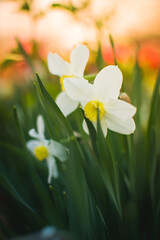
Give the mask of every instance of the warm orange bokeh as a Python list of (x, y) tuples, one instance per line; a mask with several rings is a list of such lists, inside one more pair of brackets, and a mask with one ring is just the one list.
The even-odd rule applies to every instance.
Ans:
[(151, 43), (146, 43), (148, 44), (143, 44), (140, 49), (139, 51), (138, 58), (139, 63), (142, 68), (144, 67), (149, 68), (156, 69), (160, 68), (160, 43), (155, 45)]
[[(30, 12), (24, 11), (19, 11), (20, 5), (23, 1), (0, 1), (1, 14), (0, 17), (0, 40), (1, 44), (0, 53), (0, 62), (9, 57), (12, 50), (17, 48), (17, 43), (15, 39), (18, 38), (26, 51), (33, 59), (36, 66), (42, 66), (37, 62), (40, 60), (46, 62), (48, 52), (50, 51), (59, 53), (62, 56), (66, 56), (74, 46), (80, 43), (86, 43), (93, 52), (97, 52), (100, 41), (102, 45), (102, 54), (106, 64), (113, 64), (113, 53), (109, 43), (108, 35), (111, 33), (115, 41), (115, 52), (118, 63), (126, 63), (135, 60), (137, 46), (140, 46), (139, 50), (138, 59), (140, 66), (158, 70), (160, 59), (159, 55), (160, 37), (160, 23), (159, 12), (160, 4), (159, 0), (137, 0), (133, 1), (123, 0), (118, 1), (114, 0), (74, 0), (70, 1), (64, 0), (58, 1), (44, 0), (34, 0)], [(6, 82), (12, 80), (17, 81), (24, 81), (26, 75), (30, 76), (30, 70), (23, 60), (3, 69), (0, 74), (0, 81)], [(73, 3), (76, 11), (72, 12), (62, 8), (51, 8), (50, 5), (57, 2), (69, 7), (69, 3)], [(32, 44), (37, 42), (37, 45)]]

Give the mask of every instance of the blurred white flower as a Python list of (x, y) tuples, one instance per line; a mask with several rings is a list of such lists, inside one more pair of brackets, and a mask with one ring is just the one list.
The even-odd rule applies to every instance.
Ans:
[(49, 53), (48, 56), (48, 66), (49, 70), (51, 73), (60, 77), (60, 81), (61, 87), (62, 92), (57, 96), (56, 101), (57, 104), (65, 116), (69, 115), (72, 112), (78, 107), (79, 103), (78, 101), (75, 101), (71, 99), (67, 96), (63, 82), (66, 77), (69, 78), (83, 78), (84, 70), (88, 61), (89, 57), (89, 51), (86, 45), (80, 45), (78, 46), (72, 50), (70, 57), (70, 63), (69, 63), (62, 59), (59, 55), (55, 53), (56, 54)]
[(31, 129), (29, 132), (29, 135), (35, 139), (33, 140), (29, 140), (27, 143), (27, 147), (31, 152), (39, 161), (43, 161), (45, 158), (47, 163), (49, 172), (48, 175), (48, 183), (51, 183), (51, 180), (52, 176), (56, 178), (58, 177), (58, 170), (55, 157), (59, 159), (62, 163), (63, 162), (67, 160), (67, 148), (65, 147), (61, 144), (51, 139), (52, 140), (49, 140), (45, 139), (44, 133), (45, 131), (44, 121), (41, 115), (40, 114), (37, 118), (37, 133), (35, 129)]
[[(81, 79), (69, 78), (64, 79), (64, 86), (67, 93), (70, 98), (81, 103), (81, 105), (84, 111), (85, 116), (91, 121), (96, 129), (97, 115), (97, 111), (99, 108), (99, 114), (102, 130), (105, 137), (107, 134), (107, 128), (113, 131), (124, 134), (130, 134), (134, 132), (135, 128), (135, 124), (133, 118), (132, 118), (136, 112), (136, 108), (132, 105), (128, 103), (118, 99), (120, 93), (120, 89), (122, 84), (122, 74), (118, 66), (111, 66), (106, 67), (100, 71), (96, 77), (93, 85)], [(86, 124), (84, 120), (83, 125), (84, 130), (88, 133), (88, 129)]]

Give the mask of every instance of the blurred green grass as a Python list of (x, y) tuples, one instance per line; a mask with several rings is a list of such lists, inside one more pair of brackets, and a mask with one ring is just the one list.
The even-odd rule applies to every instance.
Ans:
[[(137, 61), (129, 75), (124, 71), (124, 80), (123, 91), (127, 92), (131, 98), (131, 102), (137, 107), (137, 113), (135, 117), (136, 125), (136, 132), (128, 137), (110, 131), (105, 140), (99, 122), (97, 134), (88, 120), (87, 122), (91, 136), (86, 135), (82, 128), (83, 112), (79, 108), (66, 119), (53, 100), (60, 89), (56, 78), (51, 78), (48, 73), (33, 75), (34, 83), (31, 81), (23, 87), (17, 86), (14, 94), (9, 98), (1, 98), (0, 107), (0, 190), (1, 194), (0, 215), (0, 230), (6, 238), (27, 234), (53, 224), (57, 229), (71, 232), (76, 239), (112, 239), (135, 239), (160, 239), (159, 227), (160, 221), (160, 150), (159, 146), (160, 136), (160, 113), (159, 109), (160, 93), (160, 75), (158, 75), (151, 98), (145, 90), (143, 78), (143, 72)], [(25, 144), (29, 140), (28, 131), (35, 126), (37, 114), (42, 114), (45, 120), (47, 137), (63, 143), (68, 147), (70, 152), (68, 161), (64, 164), (58, 164), (60, 175), (57, 180), (52, 179), (52, 185), (48, 186), (46, 179), (48, 171), (45, 163), (37, 161), (27, 150)], [(30, 66), (33, 72), (35, 68), (34, 63), (24, 50), (22, 45), (18, 41), (18, 49)], [(105, 65), (101, 52), (101, 45), (97, 55), (97, 69), (101, 69)], [(74, 132), (81, 133), (75, 138)]]

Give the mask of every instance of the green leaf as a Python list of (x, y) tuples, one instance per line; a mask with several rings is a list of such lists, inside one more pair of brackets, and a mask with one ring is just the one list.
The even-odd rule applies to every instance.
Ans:
[(156, 137), (156, 133), (154, 128), (151, 129), (150, 137), (150, 141), (148, 151), (149, 152), (148, 157), (149, 157), (148, 162), (148, 167), (147, 165), (148, 169), (147, 168), (148, 172), (150, 179), (149, 178), (150, 182), (150, 188), (152, 200), (154, 203), (155, 199), (155, 193), (156, 195), (155, 187), (156, 181), (155, 183), (156, 171), (157, 167), (158, 169), (157, 163), (158, 165), (157, 160), (157, 148)]
[(11, 237), (9, 238), (14, 237), (17, 235), (11, 230), (12, 229), (8, 226), (7, 225), (7, 224), (0, 219), (0, 223), (1, 235), (4, 231), (5, 235), (7, 235), (7, 237)]
[(159, 97), (160, 85), (160, 70), (157, 77), (157, 79), (154, 89), (152, 96), (150, 110), (150, 112), (148, 124), (148, 133), (149, 135), (152, 127), (153, 126), (154, 126), (157, 119), (157, 114), (159, 110), (159, 99), (160, 95)]
[(57, 120), (62, 128), (63, 129), (64, 129), (68, 137), (75, 139), (73, 138), (75, 138), (73, 134), (73, 132), (67, 120), (64, 116), (63, 114), (58, 107), (48, 92), (45, 88), (41, 81), (39, 76), (37, 75), (39, 74), (36, 74), (40, 89), (43, 95), (46, 105), (47, 108), (48, 106), (48, 111), (52, 111), (54, 115), (54, 116)]
[(100, 41), (98, 47), (97, 59), (96, 60), (99, 72), (105, 65), (104, 60), (102, 54)]
[(24, 201), (24, 200), (19, 194), (13, 186), (5, 176), (0, 172), (0, 183), (3, 188), (9, 193), (21, 204), (26, 208), (30, 215), (30, 217), (32, 217), (34, 221), (38, 223), (41, 227), (42, 226), (46, 225), (46, 223), (36, 211), (35, 209), (34, 209)]
[(51, 5), (52, 8), (56, 8), (56, 7), (68, 10), (70, 10), (72, 9), (68, 6), (62, 4), (56, 3), (55, 3)]
[(116, 58), (115, 51), (114, 43), (111, 33), (109, 36), (110, 43), (113, 51), (114, 61), (115, 65), (118, 65)]
[(33, 73), (35, 73), (35, 70), (33, 65), (32, 60), (27, 53), (24, 48), (20, 41), (17, 39), (17, 42), (19, 51), (22, 55), (30, 67)]
[(20, 10), (29, 11), (30, 11), (30, 7), (28, 3), (26, 2), (24, 2), (20, 8)]
[(91, 140), (93, 149), (96, 155), (97, 159), (99, 158), (99, 152), (97, 144), (97, 138), (96, 131), (92, 123), (84, 116), (89, 132), (89, 135)]
[(84, 78), (86, 79), (91, 83), (93, 83), (96, 76), (96, 74), (91, 74), (93, 75), (85, 75)]
[(139, 130), (141, 131), (140, 126), (141, 128), (140, 124), (141, 114), (141, 110), (143, 95), (142, 77), (142, 71), (139, 65), (138, 60), (137, 60), (133, 70), (133, 78), (132, 91), (131, 96), (133, 105), (137, 107), (137, 111), (135, 116), (136, 126), (138, 129)]
[(67, 164), (66, 179), (67, 185), (66, 194), (68, 199), (68, 203), (69, 221), (71, 230), (74, 232), (83, 239), (88, 235), (87, 239), (93, 239), (88, 237), (92, 236), (92, 232), (90, 219), (89, 208), (88, 195), (87, 190), (87, 186), (82, 165), (83, 161), (85, 160), (78, 144), (76, 140), (72, 140), (70, 143), (70, 152), (69, 159)]
[(100, 156), (100, 160), (101, 170), (104, 181), (105, 184), (115, 205), (120, 216), (122, 217), (122, 212), (121, 205), (120, 201), (119, 188), (116, 170), (114, 160), (113, 160), (108, 147), (102, 131), (99, 119), (99, 114), (98, 112), (97, 121), (97, 142), (99, 150)]
[(22, 56), (18, 54), (11, 54), (7, 55), (5, 59), (1, 61), (1, 69), (4, 69), (18, 62), (23, 60)]
[(16, 106), (14, 106), (13, 109), (13, 116), (15, 121), (16, 129), (18, 131), (16, 131), (19, 136), (20, 140), (20, 142), (21, 142), (23, 147), (25, 147), (26, 143), (25, 140), (24, 133), (20, 124), (19, 118), (18, 115)]

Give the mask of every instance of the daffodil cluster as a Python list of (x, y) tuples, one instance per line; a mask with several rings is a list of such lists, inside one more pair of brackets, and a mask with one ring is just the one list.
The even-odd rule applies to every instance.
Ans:
[[(70, 59), (70, 63), (65, 61), (57, 54), (49, 53), (48, 58), (48, 66), (51, 73), (59, 76), (61, 85), (62, 92), (57, 96), (56, 102), (59, 107), (65, 116), (67, 116), (72, 112), (80, 105), (84, 111), (85, 116), (92, 122), (96, 129), (97, 123), (97, 113), (99, 109), (99, 116), (102, 129), (105, 136), (107, 135), (107, 129), (123, 134), (132, 134), (135, 130), (135, 123), (133, 117), (136, 112), (136, 108), (131, 104), (126, 102), (119, 99), (120, 91), (122, 84), (123, 78), (122, 73), (118, 66), (111, 65), (104, 68), (98, 73), (95, 79), (93, 84), (89, 83), (83, 76), (85, 67), (87, 63), (89, 56), (89, 52), (88, 48), (84, 45), (80, 45), (73, 49), (71, 53)], [(85, 132), (88, 133), (88, 129), (85, 120), (83, 122), (83, 127)]]
[(79, 104), (79, 101), (72, 100), (68, 95), (65, 90), (63, 82), (66, 77), (71, 78), (83, 78), (84, 70), (88, 61), (89, 57), (89, 52), (88, 48), (84, 45), (80, 45), (73, 49), (71, 53), (70, 58), (70, 63), (67, 62), (62, 59), (59, 55), (55, 53), (56, 54), (49, 53), (48, 56), (48, 66), (49, 70), (51, 73), (60, 77), (60, 81), (61, 87), (62, 92), (57, 96), (56, 101), (57, 104), (65, 116), (67, 116), (77, 108)]
[(61, 144), (51, 139), (50, 140), (46, 139), (44, 134), (45, 130), (45, 127), (43, 118), (40, 114), (37, 118), (37, 132), (34, 128), (29, 131), (29, 135), (35, 139), (33, 140), (29, 140), (27, 143), (27, 147), (36, 158), (37, 160), (41, 161), (46, 160), (48, 167), (48, 182), (50, 185), (52, 176), (55, 178), (59, 177), (58, 176), (58, 170), (56, 162), (56, 158), (63, 162), (67, 160), (67, 148)]

